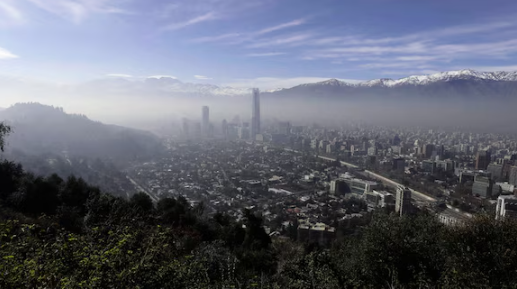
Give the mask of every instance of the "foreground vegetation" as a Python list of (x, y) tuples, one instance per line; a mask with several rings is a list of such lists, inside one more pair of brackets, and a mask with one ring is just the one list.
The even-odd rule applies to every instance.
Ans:
[(422, 215), (411, 218), (400, 218), (393, 215), (375, 214), (370, 225), (358, 235), (346, 237), (328, 249), (284, 239), (272, 239), (263, 231), (261, 218), (247, 211), (239, 222), (221, 213), (208, 217), (204, 215), (202, 205), (191, 206), (184, 198), (162, 200), (154, 205), (146, 194), (136, 194), (129, 201), (102, 193), (82, 180), (72, 177), (64, 180), (55, 175), (43, 178), (24, 172), (21, 166), (4, 160), (0, 165), (0, 288), (513, 288), (517, 287), (517, 224), (510, 220), (498, 222), (487, 216), (480, 216), (464, 227), (450, 228), (442, 226), (433, 216)]

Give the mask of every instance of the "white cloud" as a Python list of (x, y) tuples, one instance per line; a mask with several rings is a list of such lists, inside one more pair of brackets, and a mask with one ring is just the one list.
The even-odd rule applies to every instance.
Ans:
[[(381, 72), (396, 72), (400, 74), (410, 74), (436, 71), (449, 69), (454, 61), (482, 60), (503, 60), (517, 54), (517, 40), (513, 36), (517, 30), (517, 18), (468, 25), (453, 26), (403, 35), (384, 35), (377, 37), (373, 37), (366, 35), (337, 35), (327, 34), (323, 37), (317, 37), (317, 33), (308, 41), (301, 41), (295, 45), (307, 48), (297, 57), (307, 60), (327, 60), (332, 63), (346, 65), (349, 70), (377, 70)], [(489, 67), (485, 70), (491, 71), (500, 68), (504, 70), (513, 69), (514, 65), (499, 67)], [(385, 71), (393, 69), (397, 71)]]
[(169, 75), (152, 75), (154, 76), (149, 76), (146, 78), (157, 78), (155, 79), (164, 78), (168, 78), (177, 79), (177, 77)]
[(23, 16), (21, 12), (13, 5), (11, 1), (7, 0), (3, 0), (0, 4), (0, 16), (2, 13), (7, 17), (18, 22), (24, 21), (23, 20)]
[(134, 77), (132, 75), (124, 74), (112, 73), (114, 74), (108, 74), (105, 76), (112, 77), (117, 77), (126, 78), (130, 78)]
[(254, 43), (246, 46), (248, 48), (258, 48), (274, 46), (287, 45), (299, 44), (303, 41), (308, 39), (313, 35), (308, 33), (302, 33), (304, 34), (299, 34), (286, 37), (279, 37), (274, 39), (266, 40), (258, 40)]
[(238, 37), (242, 36), (242, 34), (236, 33), (230, 33), (226, 34), (215, 36), (200, 37), (200, 38), (191, 39), (190, 42), (194, 43), (198, 43), (217, 42), (223, 40), (238, 38)]
[(421, 42), (416, 42), (398, 46), (357, 46), (338, 48), (332, 48), (321, 51), (332, 53), (343, 54), (345, 55), (350, 54), (363, 54), (378, 55), (390, 53), (424, 53), (428, 50), (428, 46)]
[(209, 12), (207, 13), (190, 19), (183, 22), (173, 23), (166, 26), (161, 29), (164, 30), (169, 31), (181, 29), (189, 26), (204, 22), (213, 20), (218, 18), (214, 12)]
[[(220, 42), (225, 41), (225, 44), (239, 44), (251, 41), (257, 37), (261, 35), (267, 34), (272, 32), (281, 30), (292, 27), (298, 26), (303, 24), (307, 21), (304, 19), (298, 19), (289, 22), (270, 27), (264, 28), (258, 31), (242, 33), (228, 33), (220, 35), (213, 36), (209, 36), (196, 38), (189, 41), (194, 43), (215, 42)], [(231, 40), (233, 41), (226, 41)]]
[(269, 52), (265, 53), (254, 53), (248, 54), (245, 56), (254, 57), (266, 57), (273, 56), (284, 55), (287, 53), (281, 52)]
[(442, 72), (442, 71), (427, 69), (423, 69), (421, 70), (410, 70), (390, 71), (381, 71), (381, 74), (386, 75), (395, 75), (404, 77), (408, 77), (410, 75), (425, 75), (434, 74)]
[[(236, 79), (233, 81), (223, 84), (223, 86), (228, 86), (238, 88), (242, 88), (257, 87), (263, 90), (268, 90), (282, 88), (288, 88), (307, 83), (312, 83), (324, 81), (330, 79), (331, 77), (326, 78), (320, 77), (305, 77), (285, 78), (263, 77), (251, 79)], [(340, 80), (351, 83), (356, 83), (361, 82), (361, 80), (345, 79), (340, 79)]]
[(473, 67), (472, 69), (480, 71), (488, 72), (507, 71), (514, 72), (512, 71), (517, 71), (517, 64), (513, 65), (505, 66), (483, 66)]
[(209, 80), (213, 78), (211, 78), (206, 76), (200, 75), (194, 75), (195, 78), (201, 80)]
[(43, 10), (78, 24), (85, 20), (89, 15), (97, 13), (112, 14), (133, 14), (133, 12), (128, 11), (116, 6), (111, 5), (114, 3), (126, 2), (122, 0), (27, 0)]
[(298, 26), (303, 24), (307, 21), (304, 19), (298, 19), (292, 21), (274, 26), (262, 29), (254, 34), (260, 35), (270, 33), (276, 31), (281, 30), (292, 27)]
[(18, 56), (14, 54), (7, 50), (0, 47), (0, 59), (11, 59), (18, 58)]

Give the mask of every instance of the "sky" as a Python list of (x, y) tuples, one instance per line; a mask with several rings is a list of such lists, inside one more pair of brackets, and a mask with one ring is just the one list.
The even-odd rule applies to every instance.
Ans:
[(333, 78), (354, 81), (382, 78), (399, 78), (416, 74), (428, 74), (448, 70), (471, 69), (486, 71), (517, 71), (517, 1), (487, 0), (360, 0), (97, 0), (0, 0), (0, 76), (58, 83), (78, 83), (101, 78), (117, 78), (140, 79), (152, 76), (171, 76), (186, 82), (208, 83), (226, 86), (272, 89)]

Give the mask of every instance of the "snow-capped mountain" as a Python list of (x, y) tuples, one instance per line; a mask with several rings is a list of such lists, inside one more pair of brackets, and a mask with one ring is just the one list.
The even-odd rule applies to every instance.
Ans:
[(304, 84), (302, 86), (320, 85), (351, 87), (373, 87), (377, 86), (390, 87), (406, 85), (425, 85), (437, 82), (444, 82), (454, 80), (474, 80), (478, 79), (481, 80), (504, 81), (517, 81), (517, 71), (513, 72), (506, 72), (502, 71), (498, 72), (481, 72), (468, 69), (463, 70), (442, 72), (428, 75), (419, 75), (411, 76), (399, 79), (382, 78), (358, 83), (350, 83), (334, 79), (316, 83)]
[(327, 81), (299, 85), (291, 88), (277, 91), (273, 94), (277, 96), (302, 98), (307, 97), (316, 97), (321, 98), (328, 97), (352, 99), (356, 100), (381, 98), (394, 100), (401, 99), (429, 98), (438, 99), (450, 98), (461, 99), (513, 98), (517, 99), (517, 72), (482, 72), (467, 69), (463, 70), (443, 72), (427, 75), (418, 75), (397, 79), (384, 78), (355, 83), (351, 83), (335, 79), (325, 80)]

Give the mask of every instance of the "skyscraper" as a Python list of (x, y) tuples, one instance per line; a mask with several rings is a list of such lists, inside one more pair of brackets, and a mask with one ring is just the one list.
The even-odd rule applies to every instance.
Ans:
[(509, 172), (509, 183), (515, 185), (517, 185), (517, 166), (511, 166)]
[(253, 90), (252, 109), (251, 132), (251, 136), (252, 140), (255, 140), (256, 136), (256, 135), (261, 133), (260, 125), (261, 121), (260, 116), (260, 93), (258, 88), (254, 88)]
[(227, 119), (223, 119), (221, 128), (222, 132), (222, 136), (226, 139), (228, 136), (228, 124), (226, 120)]
[(411, 191), (407, 188), (401, 186), (397, 188), (396, 197), (395, 211), (400, 214), (400, 216), (404, 215), (412, 213), (411, 212), (412, 205), (411, 202)]
[(478, 151), (476, 158), (476, 162), (475, 169), (478, 170), (486, 170), (488, 166), (491, 161), (491, 153), (488, 151)]
[(202, 121), (201, 125), (202, 135), (204, 136), (208, 136), (209, 130), (209, 107), (207, 106), (203, 106), (202, 109)]

